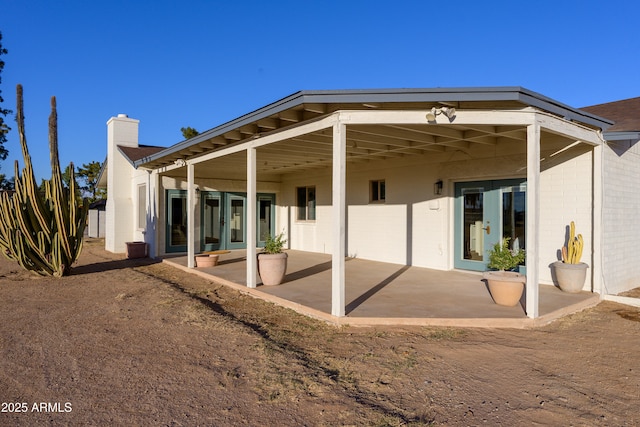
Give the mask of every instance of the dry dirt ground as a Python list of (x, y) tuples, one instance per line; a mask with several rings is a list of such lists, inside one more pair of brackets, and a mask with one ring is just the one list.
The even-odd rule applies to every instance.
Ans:
[(533, 425), (619, 426), (640, 424), (640, 311), (609, 302), (536, 330), (424, 328), (336, 328), (236, 292), (206, 280), (148, 260), (127, 260), (102, 250), (102, 241), (89, 240), (72, 275), (62, 279), (34, 277), (3, 258), (0, 262), (0, 420), (1, 426), (70, 425), (272, 426)]

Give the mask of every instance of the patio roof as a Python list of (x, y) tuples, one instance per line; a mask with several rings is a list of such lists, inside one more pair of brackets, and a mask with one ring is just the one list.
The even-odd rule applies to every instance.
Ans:
[[(537, 109), (591, 128), (605, 129), (614, 123), (588, 112), (573, 108), (532, 91), (519, 87), (477, 87), (469, 88), (394, 89), (320, 91), (301, 91), (158, 152), (147, 155), (133, 162), (136, 167), (155, 169), (171, 166), (177, 161), (194, 159), (206, 153), (226, 149), (252, 139), (259, 138), (317, 120), (338, 111), (362, 110), (369, 111), (394, 110), (428, 110), (434, 107), (452, 107), (458, 110), (478, 111)], [(521, 126), (487, 126), (451, 123), (445, 127), (441, 126), (400, 125), (350, 125), (347, 131), (347, 162), (353, 162), (454, 150), (467, 147), (471, 144), (484, 144), (495, 145), (499, 140), (524, 141), (525, 133)], [(331, 130), (323, 129), (261, 150), (257, 174), (273, 173), (281, 174), (330, 165), (332, 138)], [(232, 171), (245, 164), (242, 156), (228, 156), (223, 166)]]
[(331, 255), (291, 250), (287, 251), (289, 255), (288, 272), (284, 283), (278, 286), (260, 286), (253, 288), (246, 288), (246, 250), (236, 250), (220, 256), (220, 263), (216, 267), (188, 269), (186, 256), (167, 257), (163, 261), (171, 265), (258, 298), (266, 300), (332, 324), (360, 326), (391, 325), (449, 326), (464, 327), (499, 327), (524, 328), (543, 325), (563, 316), (597, 304), (600, 300), (599, 295), (588, 292), (568, 294), (553, 286), (540, 286), (540, 316), (534, 319), (527, 318), (524, 310), (526, 294), (516, 307), (504, 307), (494, 303), (480, 274), (469, 272), (436, 270), (350, 258), (346, 264), (346, 317), (331, 316)]

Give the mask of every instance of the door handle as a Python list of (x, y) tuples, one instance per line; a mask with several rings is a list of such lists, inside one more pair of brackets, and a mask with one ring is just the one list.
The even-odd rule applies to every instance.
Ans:
[(225, 221), (223, 217), (221, 217), (220, 222), (221, 226), (224, 226), (225, 225)]
[(490, 234), (490, 225), (486, 225), (488, 226), (482, 229), (486, 230), (486, 234)]

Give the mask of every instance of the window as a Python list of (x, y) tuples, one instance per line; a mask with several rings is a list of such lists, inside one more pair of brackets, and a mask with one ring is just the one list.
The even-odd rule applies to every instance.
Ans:
[(386, 198), (385, 180), (371, 180), (370, 183), (370, 202), (384, 202)]
[(316, 199), (315, 186), (310, 186), (308, 187), (298, 187), (297, 190), (297, 219), (300, 221), (316, 221)]
[(146, 219), (146, 184), (141, 184), (143, 185), (138, 185), (138, 193), (137, 197), (138, 203), (138, 210), (137, 229), (145, 229), (147, 220)]

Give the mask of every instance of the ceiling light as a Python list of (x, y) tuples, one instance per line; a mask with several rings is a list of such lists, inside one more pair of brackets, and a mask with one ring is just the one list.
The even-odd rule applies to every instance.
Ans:
[(426, 115), (426, 119), (430, 122), (434, 121), (436, 120), (436, 116), (439, 112), (434, 106)]
[(455, 108), (451, 107), (442, 107), (440, 108), (432, 107), (430, 111), (426, 115), (426, 119), (430, 122), (436, 121), (436, 116), (440, 114), (444, 114), (451, 122), (456, 114)]
[(443, 107), (442, 109), (441, 107), (441, 112), (450, 120), (452, 120), (455, 116), (456, 112), (455, 108), (451, 107)]

